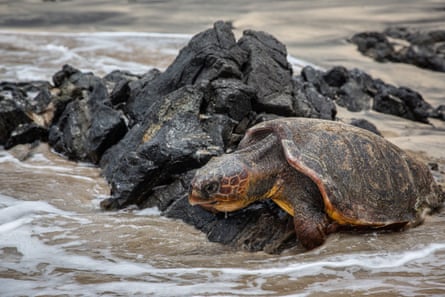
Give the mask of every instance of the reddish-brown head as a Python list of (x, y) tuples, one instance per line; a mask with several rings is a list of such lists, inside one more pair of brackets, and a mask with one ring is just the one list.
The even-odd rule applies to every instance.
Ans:
[(214, 158), (202, 168), (198, 170), (192, 183), (189, 198), (190, 205), (199, 205), (209, 210), (215, 211), (228, 212), (237, 210), (249, 205), (252, 201), (248, 198), (249, 176), (248, 166), (235, 155), (229, 155)]

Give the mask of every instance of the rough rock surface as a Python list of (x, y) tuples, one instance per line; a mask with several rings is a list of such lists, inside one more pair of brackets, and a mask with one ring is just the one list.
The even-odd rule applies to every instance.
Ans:
[(421, 31), (400, 27), (386, 29), (384, 32), (364, 32), (355, 34), (350, 41), (357, 45), (359, 51), (365, 55), (370, 57), (380, 62), (384, 62), (388, 61), (395, 62), (412, 64), (419, 67), (441, 72), (445, 72), (445, 30)]
[(383, 82), (383, 81), (374, 79), (366, 73), (357, 69), (348, 70), (342, 66), (335, 67), (325, 72), (308, 67), (303, 68), (302, 75), (303, 79), (316, 88), (318, 93), (328, 98), (332, 98), (338, 105), (345, 107), (349, 110), (355, 112), (365, 110), (373, 109), (379, 112), (400, 116), (410, 120), (428, 123), (428, 117), (441, 118), (442, 113), (439, 109), (435, 109), (428, 103), (423, 98), (420, 94), (406, 87), (397, 87)]
[(48, 137), (47, 124), (46, 118), (48, 113), (51, 113), (50, 83), (46, 82), (36, 81), (34, 82), (25, 82), (21, 83), (3, 82), (0, 83), (0, 144), (7, 148), (11, 147), (18, 144), (29, 143), (36, 141), (47, 141)]
[(92, 73), (83, 73), (71, 66), (65, 65), (62, 70), (56, 73), (53, 78), (54, 85), (61, 90), (59, 96), (53, 99), (62, 107), (60, 113), (55, 118), (49, 132), (49, 143), (59, 152), (75, 160), (89, 161), (94, 163), (98, 163), (103, 153), (111, 146), (116, 143), (125, 135), (127, 128), (124, 120), (120, 113), (112, 108), (110, 98), (106, 87), (102, 79), (93, 75)]
[[(235, 149), (247, 129), (258, 122), (284, 116), (296, 116), (336, 120), (336, 103), (354, 111), (372, 108), (424, 122), (431, 116), (444, 119), (444, 106), (433, 109), (418, 93), (406, 88), (399, 88), (374, 79), (362, 71), (335, 67), (327, 71), (306, 67), (295, 76), (288, 62), (285, 46), (272, 36), (264, 32), (248, 31), (237, 41), (228, 23), (216, 22), (213, 27), (193, 37), (164, 72), (154, 69), (140, 76), (117, 70), (101, 78), (66, 65), (53, 76), (53, 85), (47, 82), (15, 83), (0, 83), (0, 144), (7, 148), (19, 143), (48, 140), (55, 150), (73, 160), (89, 161), (98, 164), (111, 186), (111, 197), (101, 202), (102, 208), (109, 210), (121, 209), (133, 205), (140, 207), (158, 207), (165, 216), (181, 219), (206, 233), (210, 240), (251, 251), (277, 252), (297, 244), (290, 216), (270, 201), (259, 202), (231, 214), (213, 214), (199, 207), (191, 207), (187, 200), (190, 182), (197, 168), (201, 167), (212, 157)], [(377, 129), (369, 122), (356, 120), (352, 124), (378, 133)]]

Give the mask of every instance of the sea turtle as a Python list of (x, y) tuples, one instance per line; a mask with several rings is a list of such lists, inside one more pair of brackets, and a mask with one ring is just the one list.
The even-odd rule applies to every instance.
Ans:
[(192, 205), (199, 205), (209, 210), (227, 212), (238, 210), (256, 201), (270, 198), (293, 217), (297, 237), (305, 248), (311, 249), (323, 244), (327, 235), (343, 227), (374, 229), (381, 228), (395, 228), (402, 229), (422, 223), (426, 214), (441, 207), (445, 196), (440, 187), (435, 182), (427, 166), (412, 157), (398, 147), (379, 136), (366, 130), (339, 122), (304, 118), (284, 118), (260, 123), (249, 129), (235, 152), (212, 158), (205, 166), (197, 170), (191, 186), (189, 201)]

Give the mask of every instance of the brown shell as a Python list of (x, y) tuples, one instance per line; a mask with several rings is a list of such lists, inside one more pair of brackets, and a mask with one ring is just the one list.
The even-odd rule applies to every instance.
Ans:
[(441, 202), (438, 187), (435, 183), (427, 167), (385, 139), (366, 130), (337, 122), (313, 119), (299, 118), (285, 118), (261, 123), (251, 128), (240, 144), (241, 148), (256, 142), (263, 138), (265, 133), (275, 133), (281, 142), (281, 146), (289, 164), (299, 171), (310, 177), (318, 187), (323, 197), (326, 213), (334, 220), (342, 224), (364, 225), (371, 226), (384, 226), (397, 223), (417, 223), (424, 210), (430, 207), (438, 207)]

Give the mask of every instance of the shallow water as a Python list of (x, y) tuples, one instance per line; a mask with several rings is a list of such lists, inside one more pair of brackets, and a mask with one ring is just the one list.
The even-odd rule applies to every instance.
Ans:
[[(154, 209), (101, 212), (98, 205), (102, 197), (109, 195), (109, 190), (98, 169), (88, 164), (69, 162), (50, 151), (45, 144), (31, 149), (27, 146), (18, 146), (9, 151), (0, 150), (0, 296), (280, 296), (445, 296), (445, 212), (427, 219), (425, 224), (402, 233), (335, 234), (320, 248), (304, 254), (297, 248), (278, 255), (237, 251), (208, 241), (202, 233), (181, 222), (164, 218)], [(93, 21), (87, 18), (78, 26), (56, 19), (58, 9), (69, 6), (74, 19), (87, 9), (71, 1), (52, 2), (52, 7), (36, 1), (0, 1), (0, 80), (47, 80), (67, 62), (82, 70), (104, 75), (116, 68), (142, 74), (153, 67), (164, 69), (193, 34), (210, 26), (215, 19), (224, 18), (233, 20), (237, 34), (248, 28), (268, 31), (286, 43), (296, 70), (303, 62), (296, 57), (323, 67), (338, 65), (361, 68), (391, 83), (407, 85), (419, 91), (434, 105), (445, 104), (444, 74), (431, 72), (404, 65), (375, 63), (359, 55), (345, 39), (359, 30), (380, 30), (389, 24), (415, 24), (425, 28), (443, 27), (444, 10), (432, 10), (441, 6), (440, 1), (388, 1), (342, 1), (338, 0), (311, 5), (303, 1), (276, 1), (274, 5), (265, 1), (255, 5), (248, 1), (223, 5), (205, 1), (187, 1), (180, 5), (170, 1), (149, 3), (145, 1), (118, 1), (115, 7), (94, 5), (100, 2), (88, 2), (91, 15), (107, 16)], [(375, 122), (388, 139), (424, 158), (425, 162), (438, 162), (442, 172), (445, 167), (445, 133), (441, 122), (433, 122), (437, 128), (371, 112), (352, 114), (340, 109), (340, 118), (365, 117)], [(38, 21), (47, 7), (48, 21)], [(435, 173), (439, 182), (444, 183), (443, 174)], [(173, 14), (171, 21), (165, 20), (168, 13)], [(5, 17), (4, 7), (12, 13)], [(50, 22), (60, 22), (56, 28)]]

